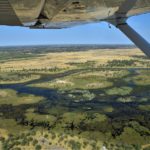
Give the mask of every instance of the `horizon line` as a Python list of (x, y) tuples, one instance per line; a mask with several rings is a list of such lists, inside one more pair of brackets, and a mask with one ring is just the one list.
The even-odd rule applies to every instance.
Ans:
[(82, 45), (89, 45), (90, 47), (90, 45), (105, 46), (135, 46), (136, 48), (136, 45), (132, 44), (100, 44), (94, 43), (96, 44), (90, 43), (92, 44), (85, 44), (87, 43), (83, 44), (85, 43), (80, 44), (79, 42), (79, 44), (75, 44), (71, 43), (72, 44), (67, 43), (65, 44), (31, 44), (25, 45), (27, 44), (23, 45), (18, 45), (20, 44), (16, 45), (0, 45), (0, 47), (28, 47), (32, 46), (30, 47), (35, 46), (69, 46), (73, 45), (71, 46)]

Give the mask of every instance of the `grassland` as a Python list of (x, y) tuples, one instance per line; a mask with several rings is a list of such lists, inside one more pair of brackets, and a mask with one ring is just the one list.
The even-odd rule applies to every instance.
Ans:
[(10, 72), (1, 72), (0, 77), (0, 84), (9, 84), (22, 83), (27, 82), (41, 78), (40, 77), (40, 75), (28, 74), (27, 75), (24, 71), (24, 73), (12, 72), (14, 73)]
[[(118, 49), (106, 49), (83, 47), (40, 47), (36, 48), (32, 47), (23, 48), (6, 48), (0, 52), (3, 57), (0, 57), (0, 140), (2, 149), (7, 150), (21, 150), (25, 149), (34, 150), (58, 149), (63, 150), (98, 150), (102, 149), (113, 150), (148, 150), (150, 142), (150, 106), (150, 60), (143, 55), (139, 50), (135, 49), (122, 48)], [(11, 50), (11, 56), (9, 53)]]
[(36, 103), (44, 99), (44, 98), (32, 95), (22, 94), (20, 94), (16, 93), (16, 91), (8, 89), (4, 89), (6, 90), (1, 90), (0, 93), (0, 105), (7, 104), (5, 105), (9, 105), (9, 104), (14, 106), (18, 105), (27, 104), (31, 104)]

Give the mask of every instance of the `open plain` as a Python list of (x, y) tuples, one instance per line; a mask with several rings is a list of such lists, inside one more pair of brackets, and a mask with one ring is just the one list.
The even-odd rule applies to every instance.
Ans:
[(128, 46), (113, 46), (85, 45), (71, 45), (69, 46), (59, 46), (15, 47), (1, 47), (0, 50), (0, 141), (1, 139), (0, 148), (6, 150), (65, 150), (99, 150), (103, 149), (112, 150), (150, 150), (150, 60), (136, 48)]

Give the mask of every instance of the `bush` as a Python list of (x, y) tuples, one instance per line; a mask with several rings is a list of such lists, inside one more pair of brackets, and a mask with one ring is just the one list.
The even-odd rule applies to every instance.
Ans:
[(81, 148), (81, 143), (77, 142), (73, 141), (75, 140), (70, 140), (69, 143), (70, 147), (71, 145), (72, 150), (80, 150)]
[(34, 138), (33, 142), (32, 142), (34, 146), (39, 142), (35, 139)]
[(111, 95), (119, 95), (124, 96), (130, 94), (132, 92), (132, 88), (130, 87), (122, 87), (118, 88), (116, 87), (111, 89), (110, 89), (106, 91), (106, 94)]
[(45, 134), (44, 137), (47, 138), (48, 138), (48, 134)]
[(41, 145), (36, 145), (35, 150), (41, 150), (42, 149)]

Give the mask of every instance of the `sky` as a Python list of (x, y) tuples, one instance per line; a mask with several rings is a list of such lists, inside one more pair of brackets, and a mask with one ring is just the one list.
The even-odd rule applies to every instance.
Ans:
[[(112, 26), (111, 30), (108, 26), (108, 23), (102, 22), (100, 23), (95, 23), (79, 26), (66, 29), (55, 30), (49, 29), (45, 30), (39, 29), (41, 30), (30, 29), (22, 27), (16, 27), (0, 26), (0, 46), (22, 45), (37, 45), (64, 44), (132, 44), (132, 42), (122, 33), (119, 30)], [(147, 40), (150, 42), (150, 13), (142, 15), (136, 16), (129, 18), (128, 23), (139, 33)]]

